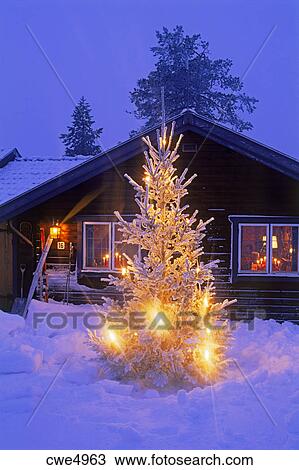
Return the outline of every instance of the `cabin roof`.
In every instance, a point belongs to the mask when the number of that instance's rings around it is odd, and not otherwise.
[[[20,155],[16,148],[0,156],[0,207],[30,191],[43,184],[47,184],[48,181],[81,164],[91,157],[77,156],[79,157],[42,157],[38,156],[30,157],[24,157]]]
[[[7,220],[89,179],[113,167],[117,171],[117,165],[143,152],[144,146],[141,137],[145,133],[141,133],[128,140],[94,157],[86,157],[82,156],[74,157],[22,157],[16,148],[0,156],[0,220]],[[176,133],[191,131],[204,137],[204,140],[212,140],[226,147],[294,179],[299,181],[299,161],[272,148],[266,146],[256,141],[200,116],[191,110],[186,110],[171,119],[176,121]],[[145,134],[154,135],[156,127],[148,130]]]

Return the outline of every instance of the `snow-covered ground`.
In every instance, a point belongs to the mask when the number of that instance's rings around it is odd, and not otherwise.
[[[248,330],[248,325],[242,323],[234,334],[235,339],[229,355],[235,359],[225,380],[212,388],[196,388],[189,392],[181,390],[176,393],[162,395],[153,390],[141,391],[137,386],[123,384],[108,380],[99,380],[97,366],[93,353],[86,344],[86,333],[82,327],[76,330],[69,327],[59,330],[51,330],[42,321],[36,331],[32,330],[32,312],[66,312],[70,314],[98,307],[78,306],[63,306],[54,302],[48,305],[33,301],[28,322],[17,316],[0,313],[0,445],[1,449],[128,449],[299,449],[299,327],[289,323],[279,324],[274,321],[256,320],[253,332]]]

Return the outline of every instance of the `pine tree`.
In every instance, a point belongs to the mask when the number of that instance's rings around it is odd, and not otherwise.
[[[161,86],[165,86],[165,102],[168,119],[178,114],[185,109],[192,109],[200,115],[213,121],[225,124],[240,132],[252,129],[252,124],[244,118],[255,110],[258,99],[250,97],[243,92],[243,84],[240,78],[231,74],[232,63],[231,59],[212,59],[209,50],[209,43],[203,40],[200,34],[195,34],[190,36],[185,34],[182,26],[177,26],[171,31],[164,27],[162,32],[156,31],[157,45],[151,49],[156,60],[155,67],[147,77],[139,79],[135,88],[130,94],[131,101],[135,107],[134,115],[138,119],[146,120],[142,129],[155,126],[156,122],[159,122],[161,105],[160,98],[160,92]]]
[[[108,368],[115,378],[136,379],[149,386],[163,387],[180,383],[189,384],[203,384],[216,379],[223,369],[226,362],[225,351],[229,335],[222,318],[224,309],[232,302],[217,303],[213,300],[214,292],[212,268],[217,267],[217,260],[204,265],[201,259],[203,252],[202,242],[206,227],[213,219],[207,221],[197,220],[197,210],[190,216],[187,212],[188,206],[181,203],[182,198],[188,193],[187,188],[196,175],[186,180],[187,169],[178,177],[174,163],[179,157],[177,152],[182,135],[172,150],[172,142],[175,128],[173,122],[168,141],[166,128],[162,127],[161,135],[157,131],[157,149],[153,145],[149,137],[143,139],[149,150],[145,152],[145,176],[142,184],[137,183],[130,176],[126,176],[136,192],[136,202],[140,211],[132,222],[125,221],[117,211],[116,213],[125,244],[137,245],[143,250],[143,260],[136,256],[132,259],[124,254],[127,259],[127,267],[121,278],[110,276],[109,281],[123,296],[124,302],[106,298],[101,311],[109,321],[123,314],[131,327],[118,331],[109,327],[113,326],[108,322],[100,333],[90,332],[90,337],[93,348],[97,350],[103,365]],[[138,329],[133,328],[132,316],[144,312],[146,328]]]
[[[65,155],[71,156],[82,155],[86,156],[99,154],[101,151],[101,147],[96,143],[102,132],[103,128],[93,129],[93,125],[95,122],[91,114],[91,107],[84,97],[82,97],[76,106],[72,115],[72,125],[68,127],[68,132],[60,136],[61,139],[65,146]]]

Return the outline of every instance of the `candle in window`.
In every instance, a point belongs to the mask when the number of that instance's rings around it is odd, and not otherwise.
[[[105,255],[104,255],[103,259],[103,263],[104,267],[108,267],[109,265],[109,255],[107,254]]]

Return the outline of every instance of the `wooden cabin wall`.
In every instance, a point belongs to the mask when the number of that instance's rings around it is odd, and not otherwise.
[[[189,188],[189,194],[186,200],[190,205],[190,210],[199,209],[199,216],[205,220],[214,216],[214,220],[208,227],[205,245],[205,260],[220,259],[219,268],[216,273],[218,287],[223,288],[223,292],[230,288],[230,270],[231,228],[228,215],[264,215],[299,216],[299,185],[297,181],[265,166],[224,146],[208,140],[204,142],[203,138],[191,132],[187,132],[182,140],[184,144],[196,143],[199,149],[198,154],[180,152],[182,157],[176,162],[180,172],[189,165],[189,176],[194,173],[198,175]],[[132,187],[122,175],[127,173],[139,182],[143,178],[143,155],[138,155],[128,161],[69,190],[36,207],[22,216],[48,229],[55,218],[62,222],[64,236],[67,241],[72,241],[75,245],[81,243],[81,239],[77,239],[76,217],[106,214],[113,214],[114,209],[124,214],[134,214],[137,210]],[[258,281],[251,281],[250,285],[240,287],[244,288],[261,287]],[[263,284],[263,288],[270,289],[274,286]]]
[[[0,226],[0,309],[7,309],[10,303],[13,296],[13,240],[12,234],[9,232],[7,223],[1,223]]]

